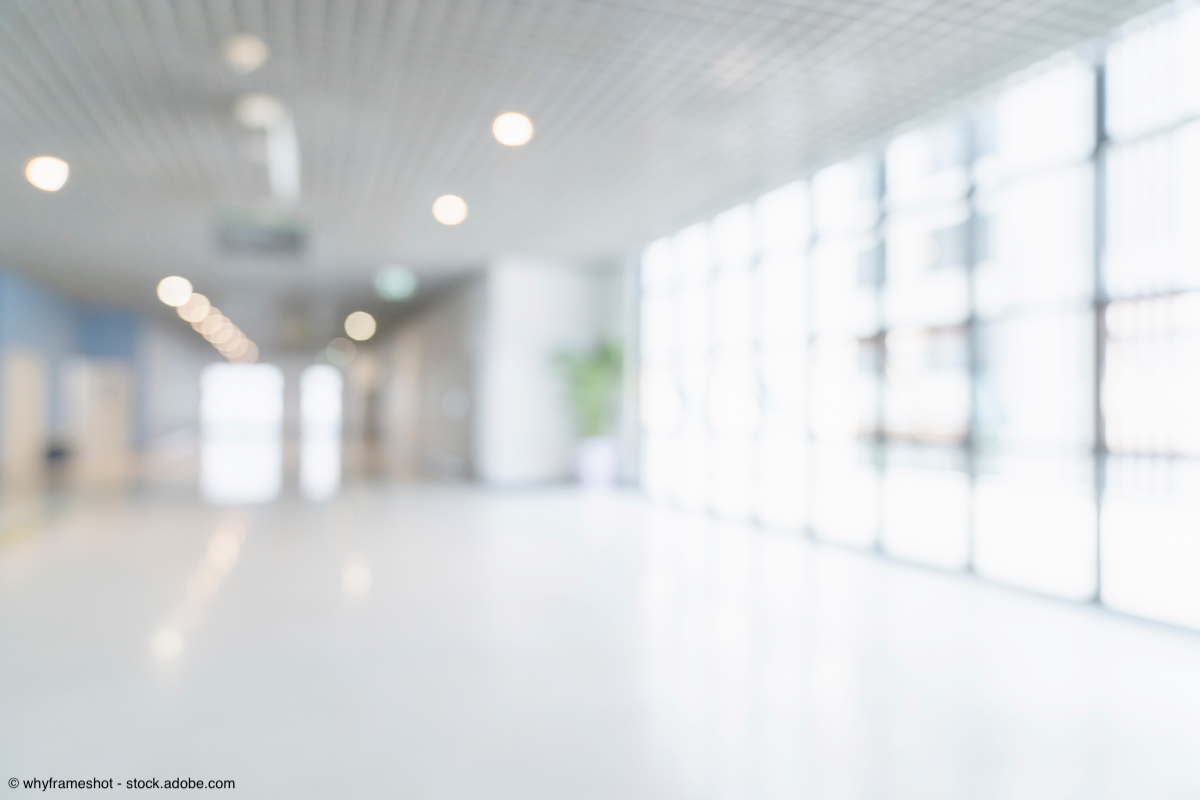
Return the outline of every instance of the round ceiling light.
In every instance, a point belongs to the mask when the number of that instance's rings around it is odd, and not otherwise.
[[[29,182],[36,187],[45,191],[52,192],[58,191],[67,182],[69,175],[69,165],[61,159],[50,156],[42,156],[31,159],[26,165],[25,174]]]
[[[224,318],[220,311],[214,306],[210,306],[204,318],[198,321],[191,322],[191,327],[196,331],[203,334],[203,328],[208,319],[214,317],[219,317]]]
[[[227,63],[236,71],[244,74],[252,72],[261,67],[267,60],[270,54],[269,46],[260,38],[249,34],[234,35],[225,41],[224,54]]]
[[[376,293],[383,299],[391,301],[402,301],[408,299],[415,293],[418,283],[417,277],[411,269],[400,265],[389,264],[383,266],[376,272],[373,282]]]
[[[205,337],[208,341],[219,348],[232,341],[236,336],[240,334],[240,330],[230,322],[220,327]]]
[[[230,322],[226,317],[218,313],[219,314],[210,314],[204,321],[200,323],[197,329],[206,338],[214,334]]]
[[[439,222],[445,225],[456,225],[464,221],[468,214],[467,204],[462,198],[455,195],[443,195],[435,200],[432,207],[433,216]]]
[[[186,321],[194,323],[199,322],[207,317],[212,307],[210,302],[204,295],[193,292],[185,303],[177,307],[177,314]]]
[[[229,355],[231,362],[243,364],[251,364],[256,362],[259,352],[257,346],[252,342],[248,342],[247,349],[239,355]]]
[[[356,311],[347,317],[344,324],[344,328],[349,338],[359,341],[366,341],[374,335],[377,326],[374,318],[368,312]]]
[[[493,121],[492,130],[495,137],[501,144],[514,147],[523,145],[530,141],[534,132],[533,125],[529,118],[522,114],[515,112],[508,112],[500,115]]]
[[[175,307],[183,306],[190,298],[192,294],[192,285],[187,279],[177,276],[171,276],[161,280],[157,287],[157,295],[160,300],[167,305]]]

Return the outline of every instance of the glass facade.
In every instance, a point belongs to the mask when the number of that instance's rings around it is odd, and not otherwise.
[[[962,116],[905,133],[886,144],[650,245],[642,256],[642,347],[643,485],[653,498],[735,519],[752,519],[930,566],[971,570],[990,580],[1200,629],[1200,54],[1200,10],[1170,11],[1137,21],[1115,35],[1094,64],[1069,53],[1029,70]]]

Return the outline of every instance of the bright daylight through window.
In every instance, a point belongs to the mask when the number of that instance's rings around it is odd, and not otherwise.
[[[643,482],[651,496],[688,508],[810,531],[816,536],[932,566],[972,570],[997,581],[1178,624],[1200,628],[1200,429],[1194,421],[1200,402],[1200,128],[1200,9],[1140,21],[1121,34],[1098,65],[1067,54],[1024,73],[962,116],[927,126],[647,247],[641,259]],[[1097,214],[1108,224],[1103,242],[1098,235]]]

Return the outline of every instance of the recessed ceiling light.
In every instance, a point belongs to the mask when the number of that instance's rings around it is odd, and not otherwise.
[[[204,295],[193,292],[185,303],[177,307],[177,314],[186,321],[194,323],[199,322],[207,317],[211,309],[211,303]]]
[[[226,40],[224,51],[226,61],[233,69],[241,73],[250,73],[261,67],[269,57],[270,51],[266,43],[259,37],[247,33],[233,36]]]
[[[530,141],[533,135],[533,125],[529,118],[522,114],[515,112],[508,112],[498,116],[494,121],[492,128],[495,138],[501,143],[508,146],[520,146]]]
[[[58,191],[67,182],[69,175],[69,165],[64,161],[58,158],[49,156],[35,157],[27,163],[25,174],[30,183],[40,189],[50,192]]]
[[[267,130],[281,123],[287,116],[286,108],[280,100],[269,94],[254,93],[241,95],[237,100],[234,110],[235,118],[246,127],[259,130]]]
[[[463,199],[455,195],[443,195],[435,200],[432,207],[432,213],[436,220],[445,225],[457,225],[467,218],[467,205]]]
[[[370,339],[376,331],[376,320],[367,312],[358,311],[352,313],[345,319],[344,328],[349,338],[359,341],[364,341]]]
[[[256,362],[259,352],[257,346],[251,341],[249,341],[246,351],[239,355],[234,356],[230,356],[230,360],[235,363],[246,364],[251,364]]]
[[[207,338],[213,335],[226,325],[230,323],[230,319],[218,313],[216,314],[210,314],[204,321],[199,324],[198,331]]]
[[[192,294],[192,286],[187,279],[177,276],[171,276],[161,280],[157,287],[157,295],[162,302],[170,306],[176,307],[183,306],[190,298]]]
[[[373,283],[376,292],[381,298],[391,301],[400,301],[408,299],[415,293],[418,283],[417,277],[411,269],[400,265],[388,264],[380,268],[376,273]]]

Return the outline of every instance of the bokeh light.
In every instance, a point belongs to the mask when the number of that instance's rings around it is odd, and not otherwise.
[[[201,294],[193,292],[185,303],[177,307],[177,314],[186,321],[193,323],[200,322],[206,318],[212,308],[211,304],[207,297]]]
[[[192,285],[187,279],[177,276],[170,276],[161,280],[157,287],[157,295],[160,300],[167,305],[175,307],[183,306],[190,298],[192,294]]]
[[[29,161],[25,170],[25,174],[29,182],[37,188],[50,192],[58,191],[67,182],[69,175],[69,165],[64,161],[58,158],[49,156],[41,156]]]
[[[515,112],[508,112],[498,116],[494,121],[492,128],[495,138],[501,143],[508,146],[520,146],[526,144],[533,136],[533,125],[529,118],[522,114]]]
[[[454,195],[443,195],[435,200],[432,207],[432,213],[436,220],[445,225],[458,225],[466,219],[468,211],[466,202],[461,197]]]
[[[376,321],[369,313],[361,311],[355,311],[347,317],[343,327],[350,338],[358,341],[365,341],[371,338],[376,330]]]
[[[373,281],[374,288],[380,298],[391,301],[401,301],[410,298],[416,291],[418,284],[418,278],[412,270],[404,266],[392,264],[382,266],[377,272]]]
[[[224,52],[226,62],[236,71],[244,74],[252,72],[260,68],[269,58],[270,50],[267,44],[259,37],[248,34],[241,34],[230,37],[225,43]]]

